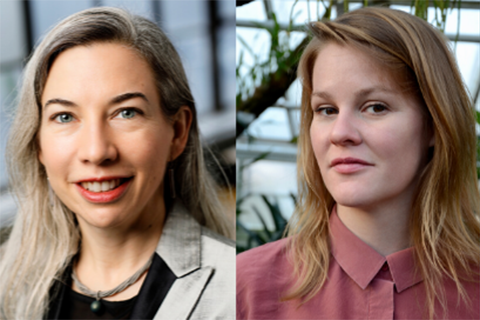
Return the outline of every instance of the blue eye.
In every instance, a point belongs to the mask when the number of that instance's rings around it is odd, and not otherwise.
[[[133,118],[137,113],[135,110],[131,109],[123,109],[119,114],[122,118],[127,119]]]
[[[74,119],[72,115],[67,113],[62,113],[64,114],[60,114],[56,116],[55,116],[54,120],[61,123],[68,123],[72,121]]]

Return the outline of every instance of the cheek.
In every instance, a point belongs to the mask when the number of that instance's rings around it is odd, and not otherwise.
[[[319,128],[313,122],[310,128],[310,138],[312,146],[316,159],[321,171],[323,170],[323,162],[327,153],[328,147],[328,141],[325,128]]]
[[[421,162],[425,150],[421,138],[423,133],[422,128],[422,124],[418,120],[413,121],[409,120],[382,128],[378,130],[372,130],[369,139],[365,139],[370,142],[371,149],[375,150],[375,154],[379,157],[379,160],[383,160],[388,170],[391,170],[391,174],[396,176],[401,175],[406,176],[411,175],[416,173]]]
[[[39,153],[39,160],[44,166],[49,176],[53,174],[54,175],[60,173],[66,169],[71,158],[75,151],[75,147],[70,140],[63,137],[54,135],[42,134],[39,140],[39,147],[41,151]]]
[[[146,132],[136,137],[130,137],[128,143],[125,143],[122,152],[124,156],[129,158],[130,162],[138,167],[138,169],[143,170],[149,180],[157,181],[162,178],[169,158],[171,141],[170,140],[170,134],[165,132],[161,133],[157,132]]]

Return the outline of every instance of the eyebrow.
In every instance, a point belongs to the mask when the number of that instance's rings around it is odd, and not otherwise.
[[[59,104],[68,107],[74,107],[78,106],[74,103],[70,101],[63,99],[57,98],[53,98],[55,99],[51,99],[46,102],[43,108],[44,110],[51,104]]]
[[[353,94],[358,98],[362,98],[369,95],[374,92],[379,92],[377,91],[389,93],[391,94],[396,92],[395,91],[386,87],[382,86],[373,86],[375,87],[365,88],[357,91]],[[332,100],[332,96],[327,92],[323,91],[316,91],[311,94],[312,98],[314,97],[318,97],[323,98],[327,100]]]
[[[149,101],[145,95],[143,93],[139,92],[128,92],[130,93],[125,93],[117,96],[110,100],[109,104],[112,105],[121,103],[128,100],[136,98],[140,98],[149,103]],[[53,99],[49,99],[45,104],[43,108],[44,110],[51,104],[58,104],[62,105],[66,107],[77,107],[78,105],[71,101],[64,99],[59,98],[55,98]]]
[[[144,100],[145,102],[149,103],[149,101],[146,96],[142,93],[138,92],[134,92],[130,93],[125,93],[118,96],[117,96],[110,101],[110,104],[118,104],[127,100],[129,100],[135,98],[140,98]]]

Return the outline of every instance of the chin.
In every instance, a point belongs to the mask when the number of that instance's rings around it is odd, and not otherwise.
[[[374,197],[374,196],[367,186],[362,188],[345,188],[334,190],[332,190],[331,194],[336,203],[342,206],[354,208],[366,208],[371,206],[379,201],[378,197]]]
[[[89,225],[99,228],[110,228],[115,227],[121,225],[124,217],[122,212],[118,212],[118,210],[104,209],[106,210],[92,210],[87,214],[76,214],[77,218],[79,218]]]
[[[337,204],[346,207],[357,208],[364,207],[368,206],[371,203],[367,202],[366,202],[364,198],[347,197],[341,196],[333,196],[334,199]]]

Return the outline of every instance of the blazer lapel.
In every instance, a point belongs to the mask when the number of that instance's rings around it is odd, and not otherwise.
[[[171,287],[160,308],[153,319],[155,320],[174,319],[183,320],[188,318],[197,302],[204,288],[213,272],[213,268],[208,267],[206,268],[199,269],[192,273],[182,278],[177,279]]]
[[[153,320],[164,319],[174,319],[178,320],[187,319],[191,313],[214,270],[210,266],[201,266],[201,227],[189,213],[180,201],[176,201],[166,220],[159,243],[156,250],[177,278],[173,284],[155,316]]]

